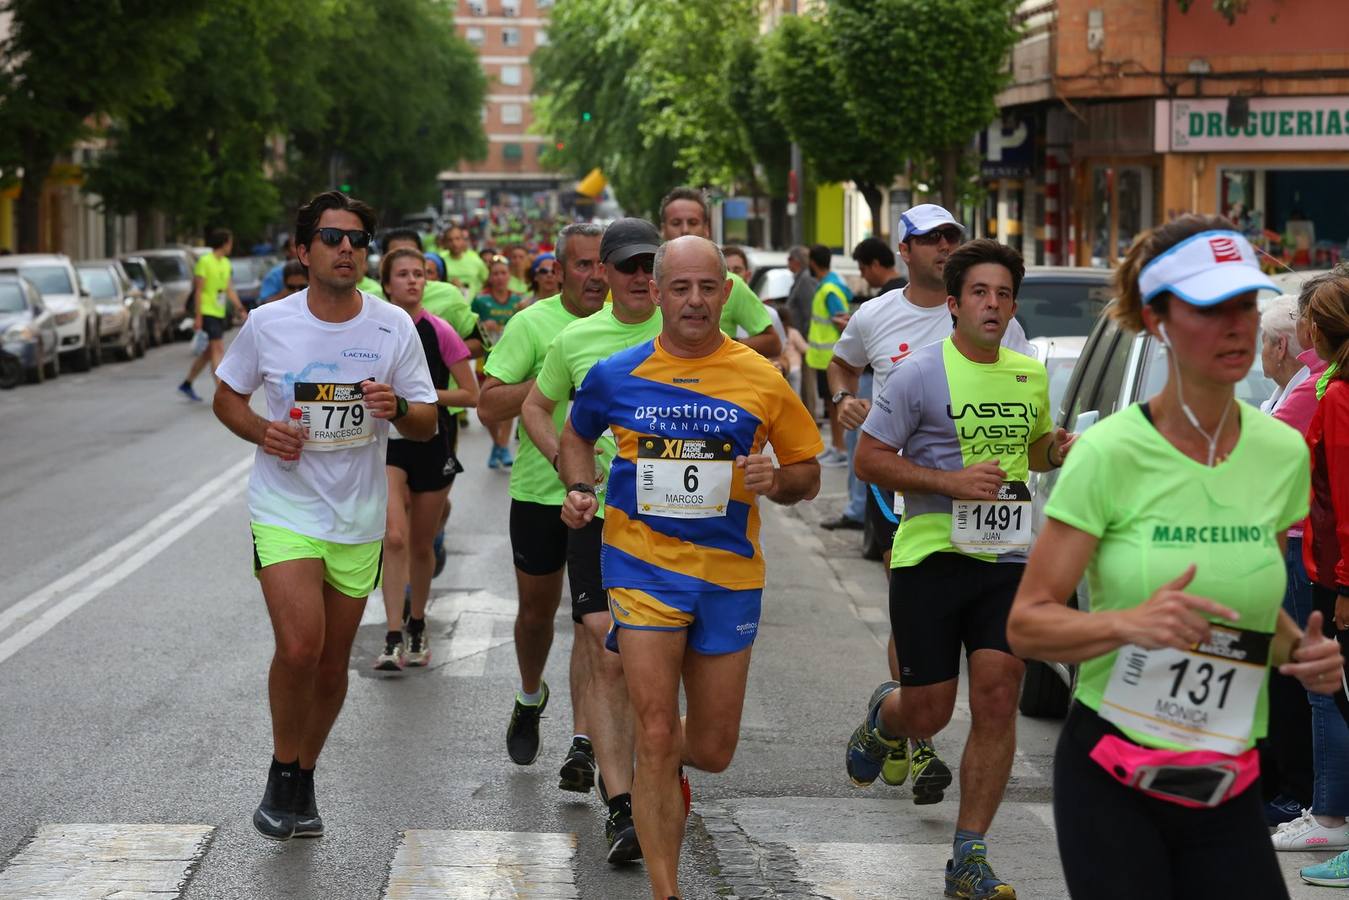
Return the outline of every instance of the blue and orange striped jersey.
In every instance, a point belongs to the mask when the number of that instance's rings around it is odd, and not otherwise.
[[[743,590],[763,587],[765,566],[758,539],[760,524],[755,494],[744,488],[742,471],[734,466],[735,457],[759,452],[770,443],[781,466],[810,460],[824,449],[815,422],[780,373],[763,356],[728,337],[712,355],[697,359],[678,358],[664,351],[658,338],[613,355],[593,366],[574,398],[570,421],[575,432],[592,441],[611,428],[619,448],[609,475],[601,569],[605,587],[682,591]]]

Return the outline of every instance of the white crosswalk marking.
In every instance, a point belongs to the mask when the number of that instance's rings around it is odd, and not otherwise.
[[[486,674],[489,650],[512,643],[514,637],[508,630],[503,637],[493,637],[498,623],[513,621],[517,602],[488,591],[473,591],[432,594],[428,604],[426,618],[433,632],[447,625],[452,628],[448,645],[433,648],[435,666],[440,674],[452,677],[480,677]],[[385,620],[382,592],[376,590],[368,598],[361,625],[382,624]]]
[[[447,897],[480,898],[496,900],[580,900],[571,866],[576,844],[575,835],[567,833],[535,833],[439,830],[406,830],[397,849],[385,896],[387,900],[442,900]]]
[[[203,825],[127,824],[68,824],[42,826],[31,844],[24,848],[0,874],[0,900],[167,900],[178,897],[187,874],[214,828]]]

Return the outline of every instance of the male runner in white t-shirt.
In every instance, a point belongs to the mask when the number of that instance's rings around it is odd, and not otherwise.
[[[934,204],[920,204],[901,215],[897,237],[899,252],[908,269],[910,281],[906,287],[892,290],[859,306],[836,343],[827,372],[829,387],[839,411],[840,422],[847,430],[859,429],[871,409],[871,400],[856,397],[862,372],[869,364],[875,373],[871,396],[879,396],[892,369],[918,350],[949,337],[953,327],[943,274],[946,258],[964,241],[965,229],[945,208]],[[890,551],[902,507],[895,509],[893,494],[871,488],[875,496],[868,509],[883,542],[886,572],[889,577]],[[1029,355],[1032,351],[1020,324],[1013,318],[1002,341],[1003,345]],[[910,766],[896,758],[882,770],[882,781],[898,786],[906,779]],[[924,766],[945,767],[925,741],[912,754],[914,770]],[[900,678],[893,635],[887,648],[892,678]]]
[[[387,503],[385,449],[391,421],[405,438],[428,441],[437,431],[436,395],[415,325],[405,311],[356,290],[376,218],[369,206],[333,190],[316,197],[298,211],[294,240],[299,261],[309,269],[309,288],[259,308],[245,323],[216,373],[221,381],[213,402],[216,415],[233,433],[259,446],[249,484],[248,502],[254,543],[254,566],[271,618],[276,644],[268,681],[273,731],[273,756],[265,794],[252,819],[262,836],[276,840],[323,835],[314,793],[314,766],[345,698],[351,647],[370,590],[378,583]],[[266,394],[267,418],[252,412],[248,399],[260,388]],[[299,434],[291,423],[290,410],[300,409]]]

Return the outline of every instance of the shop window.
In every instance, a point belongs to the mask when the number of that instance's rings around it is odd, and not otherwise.
[[[1125,254],[1138,234],[1153,226],[1153,177],[1151,168],[1138,166],[1130,167],[1099,166],[1092,170],[1090,218],[1088,232],[1090,237],[1091,265],[1104,267],[1115,265]]]

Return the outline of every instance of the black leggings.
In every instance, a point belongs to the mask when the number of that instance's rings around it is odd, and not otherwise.
[[[1248,897],[1263,900],[1286,900],[1288,893],[1262,814],[1261,792],[1258,783],[1217,807],[1206,809],[1187,808],[1142,794],[1115,781],[1088,756],[1090,749],[1074,731],[1073,718],[1097,714],[1075,703],[1058,743],[1054,772],[1053,795],[1058,845],[1070,895],[1079,900],[1175,900],[1194,897]]]

